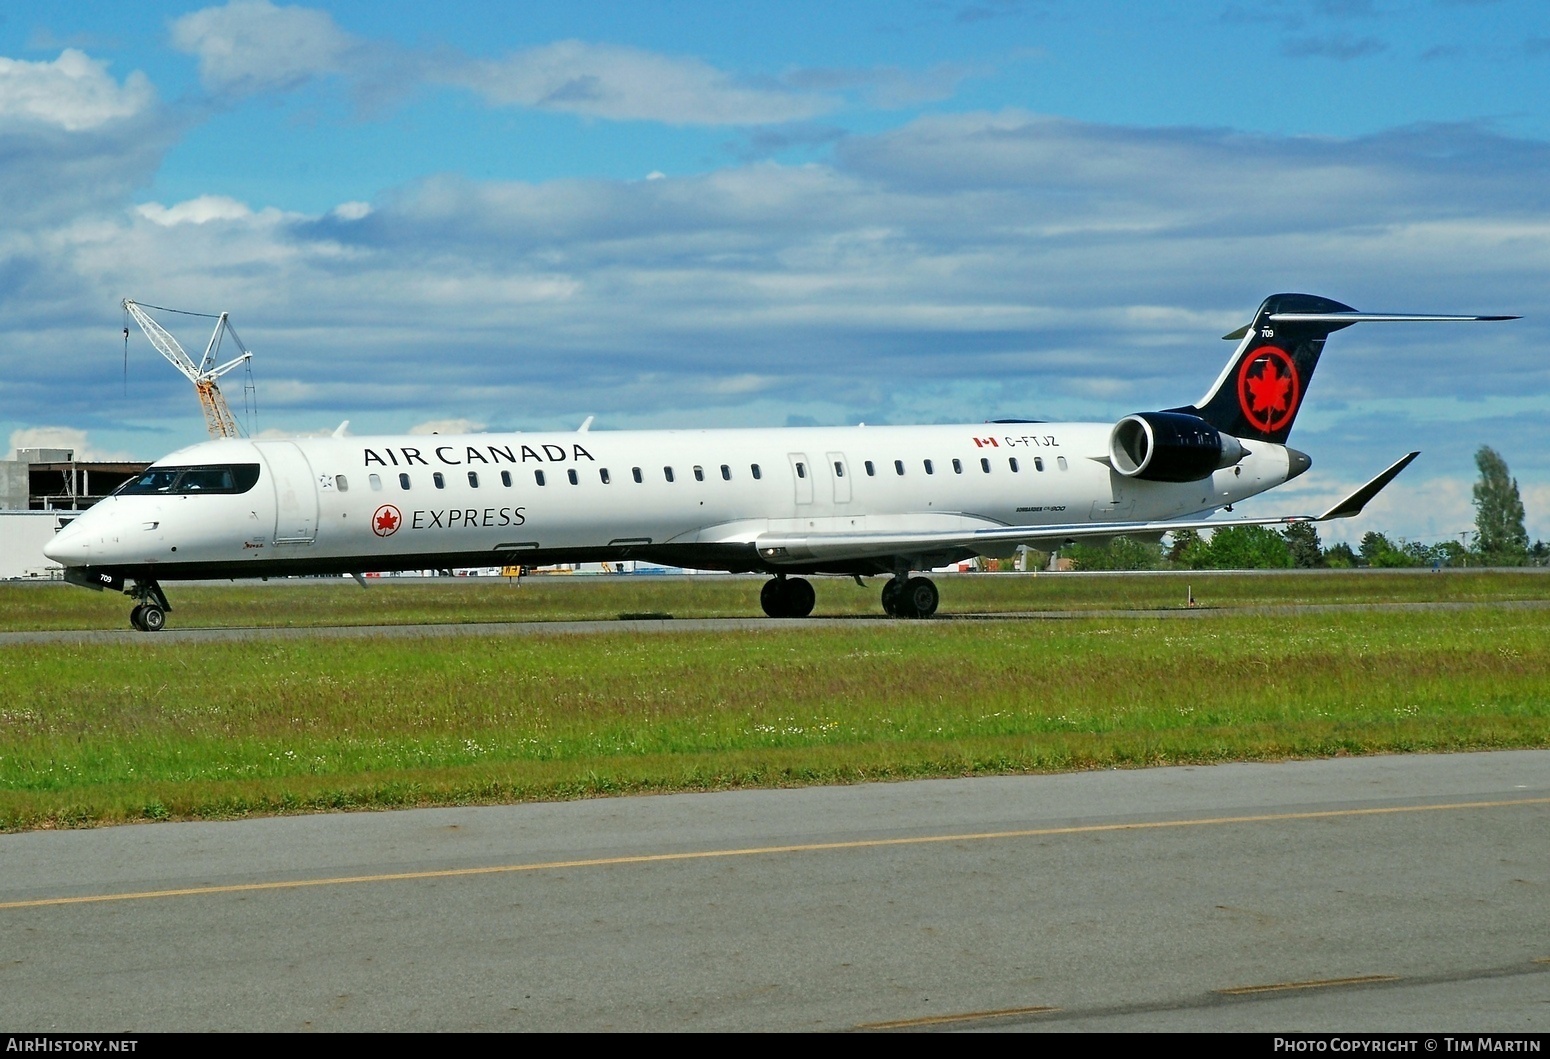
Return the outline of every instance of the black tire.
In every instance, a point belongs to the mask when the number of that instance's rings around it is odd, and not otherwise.
[[[785,583],[786,616],[797,618],[807,617],[812,613],[816,600],[816,593],[810,582],[803,578],[788,578]]]
[[[908,579],[904,587],[903,597],[910,616],[917,618],[929,618],[936,612],[939,601],[939,593],[933,582],[922,576]]]
[[[765,614],[772,618],[786,617],[786,595],[784,589],[785,583],[779,579],[770,579],[761,589],[760,603]]]
[[[905,580],[898,578],[893,578],[884,584],[881,594],[881,602],[885,613],[892,617],[902,617],[900,606]]]
[[[140,628],[144,631],[153,633],[161,631],[165,624],[165,614],[161,607],[154,604],[148,604],[143,606],[140,617]]]
[[[132,628],[141,631],[145,631],[145,627],[142,623],[142,616],[144,608],[144,604],[137,604],[132,609],[129,616],[129,621]]]

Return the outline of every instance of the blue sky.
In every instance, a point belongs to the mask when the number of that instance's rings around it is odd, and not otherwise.
[[[1217,339],[1275,290],[1309,291],[1375,310],[1524,314],[1505,326],[1362,326],[1333,337],[1292,441],[1313,455],[1315,471],[1263,504],[1312,508],[1411,447],[1425,455],[1346,535],[1372,528],[1432,540],[1469,527],[1474,449],[1495,446],[1521,481],[1532,535],[1550,537],[1550,373],[1545,356],[1550,290],[1550,7],[1537,0],[1226,0],[1181,4],[990,0],[870,3],[278,4],[6,4],[0,16],[0,430],[13,446],[63,440],[89,453],[154,457],[203,436],[188,386],[135,333],[125,377],[120,298],[231,315],[255,355],[259,432],[489,428],[569,428],[591,413],[605,427],[940,421],[1014,417],[1106,419],[1198,398],[1230,349]],[[186,345],[203,347],[203,324],[164,317]]]

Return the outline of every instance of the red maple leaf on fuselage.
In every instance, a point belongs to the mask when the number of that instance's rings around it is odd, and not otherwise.
[[[1282,375],[1274,359],[1266,358],[1261,362],[1259,374],[1246,377],[1247,386],[1255,412],[1261,415],[1267,422],[1279,419],[1287,411],[1293,379],[1288,375]]]
[[[375,528],[380,531],[389,532],[396,529],[399,522],[399,518],[393,511],[388,510],[380,512],[376,522]]]

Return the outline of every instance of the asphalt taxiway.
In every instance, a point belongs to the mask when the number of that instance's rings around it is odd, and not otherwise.
[[[0,836],[0,1024],[11,1030],[441,1030],[1164,1029],[1545,1031],[1550,1011],[1550,751],[1518,751],[1083,773],[138,826]]]

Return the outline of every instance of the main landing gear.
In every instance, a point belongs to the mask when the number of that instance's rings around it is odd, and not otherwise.
[[[765,613],[772,618],[798,618],[810,615],[815,605],[815,592],[810,582],[803,578],[780,575],[766,583],[761,592],[760,602]]]
[[[909,577],[906,572],[895,576],[884,585],[881,596],[883,608],[888,615],[898,618],[928,618],[935,614],[939,603],[939,595],[936,585],[929,579],[921,576]],[[810,615],[815,605],[815,592],[810,582],[803,578],[778,575],[763,586],[760,600],[764,613],[773,618],[798,618]]]
[[[939,593],[934,583],[926,577],[907,577],[897,574],[884,585],[881,596],[881,602],[886,613],[893,617],[906,618],[929,618],[936,612],[939,601]]]
[[[132,594],[138,601],[130,613],[130,623],[133,628],[145,632],[159,632],[165,627],[166,613],[172,609],[158,583],[154,580],[133,582],[133,588],[126,590],[126,594]]]

